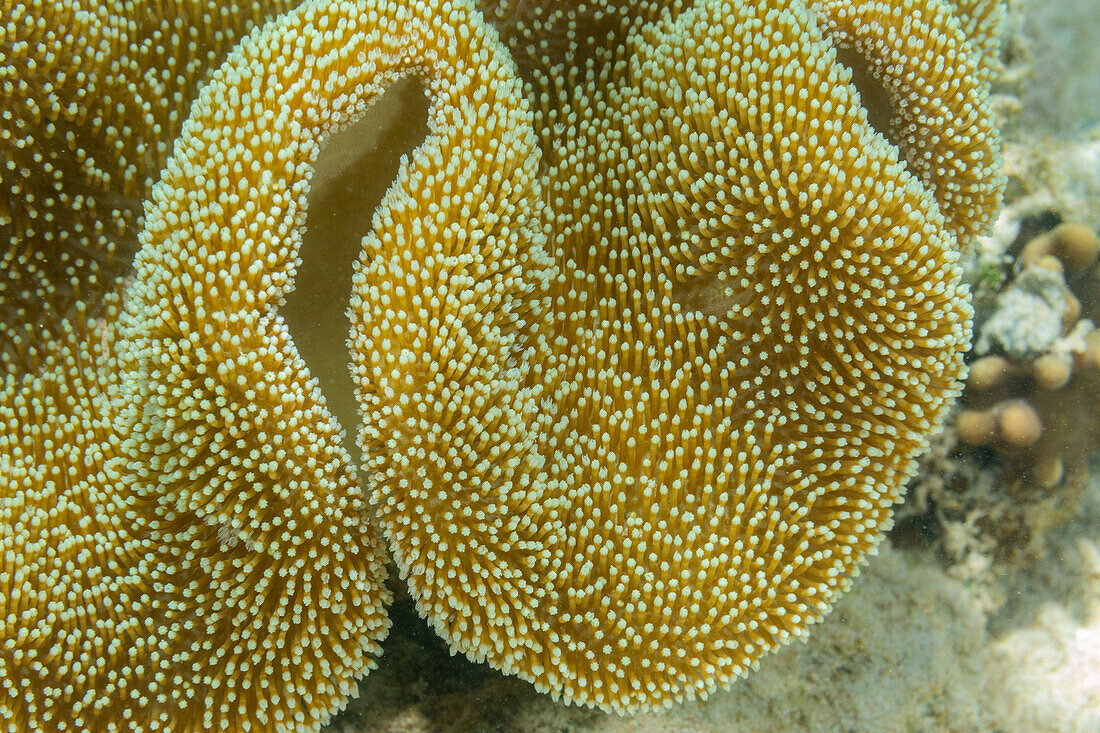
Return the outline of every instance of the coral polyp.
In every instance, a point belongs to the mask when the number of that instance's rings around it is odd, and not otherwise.
[[[103,224],[138,234],[134,262],[105,235],[91,261],[74,261],[24,232],[0,265],[35,307],[0,304],[5,373],[0,403],[3,540],[0,711],[24,727],[160,730],[317,730],[375,663],[388,624],[384,565],[387,548],[421,613],[450,647],[567,702],[627,713],[703,697],[745,675],[773,650],[809,633],[875,552],[918,457],[960,389],[973,312],[958,260],[999,206],[998,140],[989,115],[987,46],[987,4],[889,2],[600,2],[589,8],[488,3],[501,36],[468,0],[309,0],[245,36],[197,95],[185,122],[145,115],[140,166],[125,143],[97,165],[107,193],[143,199],[143,215],[114,211]],[[427,135],[401,162],[360,243],[347,312],[362,468],[357,473],[330,404],[287,326],[319,151],[395,86],[427,94]],[[66,39],[92,17],[19,8],[18,28]],[[62,176],[56,201],[74,203],[59,232],[77,231],[95,211]],[[198,59],[179,77],[188,94],[204,71]],[[228,38],[208,28],[209,60]]]

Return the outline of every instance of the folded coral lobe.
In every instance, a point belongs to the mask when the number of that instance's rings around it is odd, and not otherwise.
[[[802,2],[725,2],[710,0],[636,28],[578,88],[565,91],[546,153],[547,247],[555,262],[549,277],[526,284],[510,274],[523,251],[484,232],[485,214],[475,224],[435,217],[430,204],[392,221],[398,232],[446,232],[421,243],[389,233],[387,218],[369,240],[353,342],[361,394],[369,396],[361,439],[375,478],[382,525],[422,610],[455,649],[517,675],[570,702],[627,712],[705,695],[744,674],[777,645],[804,634],[846,588],[880,540],[914,461],[957,391],[972,315],[951,232],[935,196],[872,125],[830,42]]]
[[[133,527],[134,495],[118,483],[116,460],[121,440],[113,428],[113,398],[118,386],[114,357],[115,329],[107,323],[77,318],[63,324],[58,337],[38,356],[35,375],[9,375],[0,385],[0,550],[4,562],[0,575],[0,640],[0,716],[11,730],[105,730],[120,724],[132,683],[126,672],[143,662],[152,619],[164,611],[163,598],[149,596],[156,553],[142,527]]]
[[[997,3],[985,1],[961,3],[962,13],[946,0],[815,0],[809,4],[816,11],[824,32],[838,50],[838,57],[858,78],[873,79],[882,88],[881,104],[870,99],[868,85],[857,83],[865,107],[877,110],[879,131],[895,143],[908,167],[932,193],[960,247],[965,252],[978,236],[989,234],[1001,204],[1005,178],[1001,170],[1000,141],[989,103],[989,80],[992,51],[996,49]],[[967,37],[967,29],[978,37]]]
[[[223,603],[196,613],[208,585],[221,590],[233,568],[206,561],[202,549],[183,549],[180,562],[203,588],[180,601],[182,629],[210,642],[179,650],[166,673],[182,716],[204,725],[199,710],[234,724],[251,718],[276,728],[287,720],[311,729],[342,704],[385,628],[377,553],[339,437],[339,430],[280,313],[296,272],[314,165],[324,138],[353,123],[390,85],[405,76],[417,76],[431,99],[428,136],[403,165],[374,219],[379,229],[405,245],[378,254],[366,243],[362,266],[385,265],[396,277],[381,282],[383,302],[430,307],[433,297],[413,290],[418,277],[444,273],[469,286],[467,306],[491,312],[506,339],[531,304],[497,294],[499,282],[526,295],[547,263],[537,222],[541,208],[536,141],[520,84],[504,49],[468,2],[349,2],[309,2],[244,40],[198,98],[152,197],[122,321],[126,417],[135,428],[123,448],[140,493],[156,499],[170,522],[217,527],[254,562]],[[404,346],[428,352],[448,348],[446,325],[418,315],[370,330],[370,348],[405,357]],[[430,370],[419,360],[356,366],[357,371],[383,369],[414,385]],[[429,436],[398,432],[386,415],[377,418],[385,452],[391,443],[407,448]],[[224,680],[218,676],[238,657],[249,661],[249,669]],[[262,613],[248,616],[238,598],[263,597]],[[481,255],[494,250],[511,253],[515,262],[505,268]],[[268,631],[276,648],[253,652],[254,637]],[[460,242],[464,250],[443,251],[444,242]],[[406,208],[418,211],[425,219],[404,218]],[[415,420],[414,407],[395,406]],[[356,293],[373,286],[359,279]],[[353,349],[367,349],[353,336]]]
[[[35,374],[7,376],[0,394],[4,545],[0,710],[22,730],[315,730],[344,703],[373,663],[388,625],[381,548],[366,520],[366,507],[335,422],[281,319],[282,296],[292,285],[313,162],[323,137],[348,123],[398,75],[423,74],[432,89],[468,88],[470,96],[440,106],[434,123],[442,130],[492,109],[483,86],[519,87],[504,61],[487,58],[479,47],[477,18],[467,6],[426,4],[411,14],[406,5],[381,2],[307,3],[245,39],[199,95],[149,203],[133,277],[120,311],[88,324],[61,326],[65,338],[47,345]],[[531,130],[501,123],[492,144],[500,150],[534,149]],[[450,61],[469,57],[485,65],[488,82],[474,85]],[[529,208],[506,198],[505,207],[524,212]]]

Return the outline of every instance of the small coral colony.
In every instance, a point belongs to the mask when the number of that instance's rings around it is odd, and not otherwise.
[[[519,0],[310,0],[303,2],[4,0],[0,42],[0,226],[4,248],[0,266],[0,479],[2,526],[0,712],[11,730],[315,730],[339,710],[377,659],[387,627],[386,561],[392,558],[422,614],[450,647],[568,702],[628,713],[704,696],[746,674],[772,649],[807,634],[874,552],[917,457],[960,389],[973,314],[958,259],[995,218],[1004,184],[988,99],[1001,6],[986,0],[666,0],[526,3]],[[347,342],[360,426],[346,437],[363,455],[354,467],[340,427],[283,320],[299,263],[308,192],[321,146],[402,78],[415,78],[429,99],[427,136],[403,161],[362,238],[352,280]]]

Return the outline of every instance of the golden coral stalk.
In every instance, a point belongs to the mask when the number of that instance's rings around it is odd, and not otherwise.
[[[425,207],[380,215],[360,263],[353,326],[353,361],[366,415],[360,438],[375,482],[380,523],[421,610],[453,648],[525,679],[567,701],[626,712],[704,695],[746,673],[771,649],[799,635],[824,614],[878,544],[916,456],[957,391],[972,316],[953,241],[934,197],[874,129],[810,11],[799,2],[748,3],[711,0],[629,35],[621,63],[604,66],[567,100],[549,154],[549,246],[556,263],[546,291],[529,288],[519,250],[477,228],[465,236]]]

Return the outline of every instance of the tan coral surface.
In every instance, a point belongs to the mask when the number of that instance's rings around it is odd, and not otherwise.
[[[819,11],[823,27],[840,51],[840,58],[854,69],[865,106],[877,113],[879,130],[897,145],[910,170],[933,192],[949,228],[964,251],[970,248],[977,236],[989,234],[999,208],[1005,184],[1000,155],[1000,139],[989,103],[989,82],[982,66],[982,56],[971,43],[950,4],[934,0],[815,0],[810,4]],[[858,81],[861,74],[868,74],[882,89]]]
[[[140,252],[117,329],[112,311],[105,322],[46,346],[39,373],[7,378],[3,394],[5,525],[19,530],[5,536],[4,632],[3,712],[23,728],[249,729],[313,730],[347,700],[387,627],[380,557],[339,433],[276,310],[293,276],[312,164],[322,138],[353,119],[385,85],[403,74],[421,75],[436,99],[432,124],[436,137],[417,153],[429,166],[452,157],[474,188],[453,200],[460,208],[456,233],[484,207],[513,217],[510,237],[538,248],[542,237],[529,222],[538,210],[533,131],[506,54],[469,6],[419,5],[419,16],[391,3],[310,3],[244,41],[201,94],[151,199]],[[481,163],[506,172],[492,192],[466,163],[472,141],[483,145]]]
[[[556,261],[546,298],[523,281],[517,251],[490,240],[472,260],[466,242],[487,235],[431,235],[448,216],[386,216],[367,242],[356,286],[352,350],[366,417],[360,438],[376,488],[380,522],[421,611],[454,649],[533,681],[538,688],[570,701],[623,711],[704,695],[748,671],[768,650],[805,632],[827,609],[879,540],[915,457],[957,390],[971,309],[956,266],[955,245],[934,198],[869,124],[844,71],[802,4],[702,3],[629,36],[623,63],[607,67],[568,98],[549,161],[550,246]],[[411,256],[403,232],[425,238]]]
[[[134,255],[142,214],[142,202],[164,162],[200,83],[247,30],[261,21],[294,5],[293,0],[171,0],[164,2],[134,2],[130,0],[3,0],[0,4],[0,288],[0,366],[21,362],[25,349],[49,339],[58,318],[68,317],[79,300],[94,308],[103,294],[112,291]]]
[[[313,165],[321,145],[403,77],[416,76],[429,96],[428,137],[406,160],[378,209],[355,271],[349,346],[363,424],[358,435],[379,524],[420,610],[450,646],[567,701],[627,712],[704,696],[754,668],[771,649],[807,634],[876,549],[916,457],[957,391],[972,313],[957,263],[959,241],[986,227],[999,192],[978,61],[945,4],[914,21],[920,39],[947,29],[949,73],[917,91],[899,153],[882,133],[838,48],[850,43],[900,100],[924,58],[897,75],[873,54],[905,55],[872,43],[865,27],[842,29],[847,6],[830,23],[798,0],[645,4],[632,11],[605,2],[589,29],[612,29],[613,47],[577,39],[577,16],[564,18],[563,49],[582,49],[583,70],[536,69],[537,124],[506,50],[468,2],[313,1],[246,39],[198,99],[148,204],[140,251],[118,325],[110,308],[105,322],[60,321],[60,340],[24,348],[41,372],[6,378],[0,406],[12,452],[5,510],[21,533],[6,546],[5,561],[63,581],[47,589],[14,580],[3,629],[19,648],[3,703],[28,719],[129,720],[147,727],[315,729],[353,691],[386,627],[380,556],[337,424],[279,313],[295,279]],[[964,123],[983,133],[937,159],[920,152]],[[108,567],[109,580],[69,578],[82,565]],[[899,0],[884,34],[909,27]],[[958,104],[937,117],[944,88]],[[54,548],[80,546],[76,561]]]
[[[270,730],[314,729],[342,704],[379,649],[375,643],[387,630],[380,550],[362,516],[362,503],[346,465],[334,453],[333,429],[317,406],[295,407],[283,400],[274,405],[308,437],[309,453],[284,460],[271,486],[256,485],[252,498],[234,498],[260,510],[241,523],[209,515],[217,498],[207,491],[200,510],[141,482],[148,465],[133,461],[144,439],[120,415],[127,398],[119,355],[126,348],[113,325],[117,307],[108,305],[105,319],[68,321],[40,359],[38,374],[8,379],[0,392],[0,522],[7,530],[0,539],[3,651],[0,655],[0,714],[8,730],[244,730],[259,724]],[[231,485],[232,473],[223,470],[212,487]],[[288,491],[306,475],[312,484]],[[265,378],[254,383],[266,393]]]

